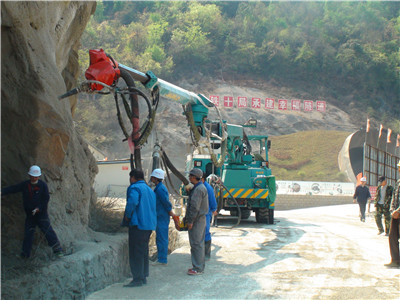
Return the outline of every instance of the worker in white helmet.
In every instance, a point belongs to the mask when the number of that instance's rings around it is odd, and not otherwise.
[[[51,226],[47,210],[48,203],[50,198],[47,184],[43,181],[39,179],[42,174],[39,166],[35,165],[30,167],[28,174],[30,179],[22,182],[2,189],[2,197],[14,193],[22,192],[23,204],[26,215],[25,224],[25,231],[22,249],[22,251],[19,257],[24,258],[29,258],[31,254],[31,250],[33,242],[36,226],[38,226],[45,236],[50,247],[52,247],[54,254],[59,257],[63,257],[63,251],[59,241],[55,232]]]
[[[366,185],[366,177],[362,177],[360,181],[361,181],[361,185],[357,186],[355,192],[353,196],[354,201],[352,202],[356,203],[356,200],[359,205],[360,211],[360,221],[365,222],[365,212],[367,201],[371,199],[371,195],[369,189]]]
[[[167,261],[169,238],[168,239],[170,216],[173,217],[175,216],[172,210],[172,205],[169,199],[169,194],[167,189],[163,183],[164,178],[165,174],[162,169],[154,169],[150,176],[151,181],[155,186],[154,192],[156,195],[156,200],[157,222],[156,233],[157,257],[157,261],[152,265],[157,266],[167,266]]]
[[[399,250],[400,228],[400,178],[396,184],[392,197],[391,205],[390,209],[391,215],[391,222],[389,234],[389,243],[391,258],[391,262],[385,265],[386,267],[393,268],[400,268],[400,254]],[[400,176],[400,160],[397,165],[399,174]]]

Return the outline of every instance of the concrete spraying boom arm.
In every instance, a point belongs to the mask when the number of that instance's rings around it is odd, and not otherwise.
[[[219,140],[222,144],[222,149],[225,149],[226,144],[227,134],[222,118],[217,107],[206,97],[201,94],[196,94],[192,92],[158,78],[150,71],[144,73],[124,65],[117,62],[110,56],[105,53],[103,49],[89,50],[90,60],[90,65],[84,74],[87,80],[83,82],[77,87],[58,97],[60,100],[67,97],[77,94],[81,92],[107,94],[114,94],[115,96],[120,126],[128,142],[130,148],[131,154],[135,156],[136,166],[140,166],[140,146],[144,144],[152,129],[155,117],[155,113],[160,96],[182,105],[190,128],[193,134],[194,144],[197,148],[199,144],[205,145],[212,153],[210,139],[213,138]],[[131,106],[126,113],[131,117],[132,129],[132,133],[128,134],[121,119],[117,101],[117,96],[129,95]],[[149,109],[149,113],[144,126],[140,126],[139,121],[139,115],[138,96],[144,98]],[[213,108],[217,110],[219,125],[217,130],[211,130],[212,122],[207,121],[209,108]],[[140,82],[146,89],[150,91],[153,99],[153,107],[146,96],[139,90],[135,88],[134,80]],[[222,166],[225,155],[223,151],[218,162],[215,155],[211,154],[215,165]],[[120,89],[117,85],[119,79],[123,79],[128,87],[124,89]],[[125,109],[127,109],[128,104],[124,102]]]
[[[138,81],[142,83],[146,88],[152,91],[157,88],[158,88],[160,95],[161,96],[173,101],[179,103],[183,105],[190,104],[195,105],[199,104],[204,105],[208,107],[214,107],[214,104],[204,96],[200,94],[198,95],[190,91],[184,89],[161,79],[157,78],[153,73],[154,72],[148,71],[146,74],[122,64],[119,64],[119,68],[125,70],[131,75],[133,79]]]

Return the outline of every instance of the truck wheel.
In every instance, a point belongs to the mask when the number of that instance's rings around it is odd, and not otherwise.
[[[251,210],[247,209],[241,209],[241,220],[247,219],[249,218],[251,214]],[[230,213],[231,216],[236,216],[238,215],[238,211],[236,210],[231,210]]]
[[[269,224],[273,225],[274,223],[274,210],[272,209],[268,209],[268,224]]]
[[[274,210],[266,208],[258,208],[256,211],[256,219],[257,223],[274,224]]]
[[[241,218],[242,220],[247,219],[249,218],[251,214],[251,210],[247,209],[242,209],[241,212]]]

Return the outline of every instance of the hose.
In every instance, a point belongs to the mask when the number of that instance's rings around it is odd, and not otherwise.
[[[188,185],[189,183],[188,179],[179,172],[171,162],[163,149],[161,147],[161,152],[163,161],[167,167],[171,170],[174,175],[178,177],[178,179],[180,179],[184,185]]]
[[[186,117],[188,123],[192,134],[193,134],[192,139],[193,144],[197,147],[198,147],[198,143],[201,138],[201,134],[200,133],[194,122],[193,113],[190,105],[186,105],[186,109],[184,105],[183,107],[184,113]],[[194,141],[193,139],[194,136]]]
[[[225,189],[228,193],[234,202],[238,210],[238,216],[237,223],[230,227],[226,227],[230,229],[235,227],[239,225],[241,220],[241,210],[239,205],[236,200],[225,185],[223,184],[221,179],[216,175],[214,174],[210,174],[211,178],[210,182],[214,184],[214,190],[216,186],[218,188],[220,192],[220,196],[219,198],[217,208],[218,206],[218,212],[223,206],[223,196],[222,189]],[[214,219],[214,226],[219,227],[217,223],[218,223],[218,214]]]
[[[169,182],[169,185],[166,181],[167,185],[169,192],[172,189],[177,196],[180,196],[179,192],[177,191],[173,185],[169,170],[166,164],[164,159],[161,161],[164,168],[166,170],[167,178]]]

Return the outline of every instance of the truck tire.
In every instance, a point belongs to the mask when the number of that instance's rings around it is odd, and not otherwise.
[[[269,224],[273,225],[274,223],[274,209],[269,209],[268,212],[268,224]]]
[[[241,209],[241,220],[244,220],[249,218],[251,214],[251,210],[247,209]],[[238,215],[238,211],[236,210],[231,210],[230,213],[231,216],[236,216]]]
[[[247,219],[249,218],[251,214],[251,210],[247,209],[242,209],[241,212],[241,218],[242,220]]]
[[[256,219],[257,223],[274,224],[274,211],[273,209],[263,208],[258,208],[256,211]]]

